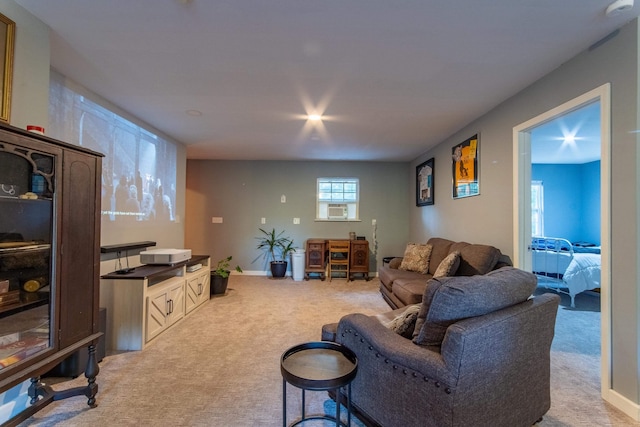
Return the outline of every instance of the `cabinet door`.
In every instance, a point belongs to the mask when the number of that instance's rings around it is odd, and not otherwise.
[[[168,291],[166,290],[151,295],[147,298],[146,333],[146,342],[148,342],[163,331],[167,325],[167,319],[170,314],[170,306],[169,302]]]
[[[59,334],[60,347],[64,348],[99,331],[97,320],[99,296],[99,245],[100,239],[99,216],[100,210],[99,183],[97,177],[101,172],[101,159],[81,152],[65,151],[63,157],[63,184],[61,232],[61,254],[58,258],[60,275],[58,283],[60,287],[59,316],[60,321]]]
[[[363,242],[357,241],[351,241],[351,268],[359,269],[359,271],[368,268],[368,242],[364,241]]]
[[[199,275],[188,279],[186,289],[186,312],[188,313],[194,309],[200,303],[200,299],[202,291],[202,279]]]
[[[200,296],[200,304],[204,303],[210,299],[210,273],[211,272],[207,271],[201,275],[202,281],[202,292]]]
[[[177,321],[182,318],[185,314],[185,287],[183,282],[173,285],[169,290],[168,294],[169,314],[167,321],[167,326],[169,326]]]

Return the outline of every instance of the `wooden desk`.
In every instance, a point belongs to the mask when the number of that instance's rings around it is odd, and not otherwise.
[[[328,255],[328,241],[333,240],[350,241],[349,258],[349,262],[347,276],[347,280],[354,280],[354,275],[361,275],[365,280],[369,281],[369,248],[368,241],[364,240],[334,239],[309,238],[306,243],[306,249],[305,256],[306,260],[305,269],[305,280],[309,280],[311,274],[317,274],[321,280],[325,280],[326,276]]]

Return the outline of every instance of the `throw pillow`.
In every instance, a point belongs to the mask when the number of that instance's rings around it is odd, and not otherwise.
[[[409,243],[407,246],[399,269],[407,271],[411,271],[426,274],[429,268],[429,261],[432,249],[432,246],[427,244],[421,244]]]
[[[497,248],[488,245],[474,244],[469,244],[459,249],[460,253],[460,264],[457,275],[464,276],[483,275],[493,270],[500,257],[501,253]],[[452,251],[457,250],[452,247]]]
[[[498,270],[493,271],[488,275],[444,277],[430,280],[427,284],[422,304],[415,327],[413,338],[414,343],[425,346],[436,345],[441,345],[448,327],[460,320],[484,315],[526,301],[536,288],[537,281],[536,276],[531,273],[512,267],[504,267]]]
[[[454,276],[460,264],[460,252],[454,251],[447,256],[438,266],[433,276],[435,278],[441,277]]]
[[[415,304],[407,307],[407,309],[390,321],[383,324],[388,328],[400,335],[406,338],[412,338],[416,321],[420,308],[420,304]]]

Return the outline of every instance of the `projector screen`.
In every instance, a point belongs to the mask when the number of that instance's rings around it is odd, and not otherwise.
[[[175,221],[176,191],[177,148],[175,144],[162,138],[104,107],[66,85],[63,77],[57,74],[52,74],[50,90],[49,128],[46,133],[55,138],[105,154],[102,169],[102,233],[108,232],[110,228],[131,225],[142,227],[146,224],[167,224]]]

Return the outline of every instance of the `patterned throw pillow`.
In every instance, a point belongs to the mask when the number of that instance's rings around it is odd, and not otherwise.
[[[434,278],[443,277],[454,276],[460,264],[460,251],[455,251],[446,256],[438,266],[433,276]]]
[[[426,274],[429,268],[429,261],[432,249],[432,246],[428,244],[424,244],[408,243],[399,269],[407,271],[411,271]]]
[[[407,307],[407,309],[390,321],[384,324],[385,326],[400,335],[406,338],[412,338],[417,317],[420,310],[421,304],[415,304]]]

